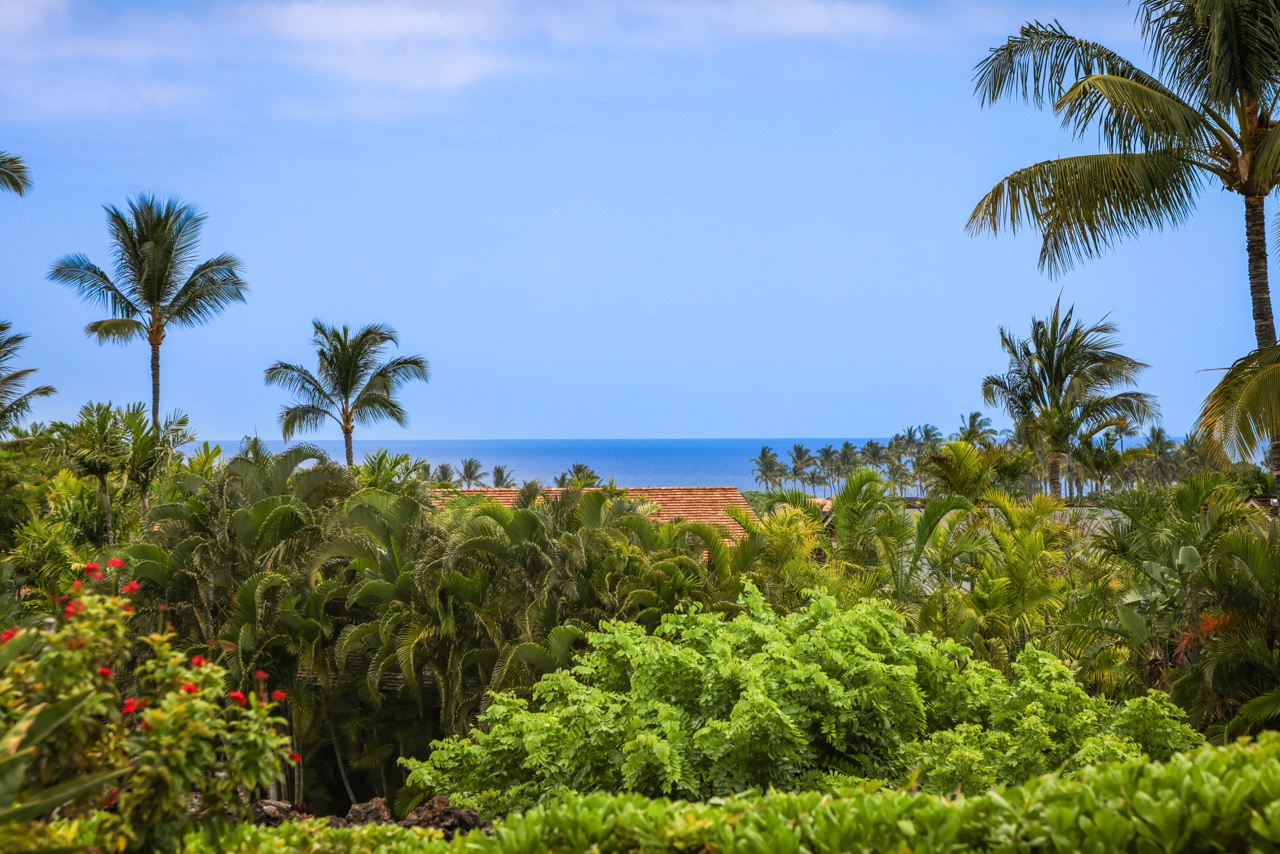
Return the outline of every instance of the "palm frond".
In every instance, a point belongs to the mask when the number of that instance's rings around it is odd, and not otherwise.
[[[23,160],[17,156],[0,150],[0,189],[7,190],[21,196],[31,187],[29,171]]]
[[[1260,348],[1238,360],[1225,371],[1221,379],[1205,400],[1195,427],[1196,432],[1209,435],[1238,457],[1251,458],[1261,446],[1280,434],[1280,347]]]
[[[970,234],[996,234],[1007,228],[1012,234],[1029,227],[1039,231],[1043,237],[1039,266],[1055,276],[1082,260],[1097,256],[1120,240],[1151,230],[1180,225],[1191,215],[1205,175],[1175,148],[1138,153],[1108,153],[1076,156],[1044,161],[1013,173],[996,185],[976,206],[966,227]]]

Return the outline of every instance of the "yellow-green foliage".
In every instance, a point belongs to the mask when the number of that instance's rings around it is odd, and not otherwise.
[[[708,612],[667,616],[651,635],[630,623],[609,624],[588,638],[591,647],[572,670],[548,674],[535,687],[533,704],[511,694],[497,694],[470,737],[441,740],[427,762],[404,761],[413,771],[409,783],[429,792],[467,798],[493,814],[538,802],[552,792],[625,791],[699,799],[770,787],[784,790],[823,787],[848,776],[902,783],[915,773],[926,790],[942,793],[979,791],[994,783],[1012,784],[1060,768],[1072,769],[1088,758],[1164,757],[1203,741],[1181,722],[1181,710],[1154,696],[1115,707],[1084,692],[1061,661],[1031,647],[1018,658],[1010,680],[956,643],[904,632],[899,614],[874,601],[843,610],[829,596],[819,596],[803,611],[779,616],[752,590],[745,601],[746,612],[728,620]]]
[[[1266,733],[1258,741],[1176,755],[1164,764],[1139,759],[1083,769],[1073,777],[1052,775],[971,797],[950,798],[905,792],[835,795],[814,792],[733,798],[716,803],[675,803],[632,795],[571,796],[511,817],[497,826],[492,836],[477,832],[445,843],[429,832],[391,827],[327,830],[312,822],[274,828],[244,826],[216,843],[189,836],[183,854],[299,852],[306,854],[363,854],[375,851],[393,854],[530,854],[557,851],[639,852],[718,851],[745,854],[912,851],[916,854],[950,854],[977,850],[1089,852],[1152,851],[1273,850],[1280,845],[1280,734]]]

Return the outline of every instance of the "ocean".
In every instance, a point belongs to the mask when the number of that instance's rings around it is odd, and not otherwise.
[[[741,489],[757,489],[750,461],[758,455],[762,446],[770,446],[783,462],[794,443],[803,444],[812,451],[829,444],[839,447],[845,440],[861,446],[867,438],[760,438],[752,439],[432,440],[354,441],[356,460],[381,447],[392,453],[406,453],[435,465],[448,462],[458,469],[461,460],[473,457],[480,460],[487,472],[495,465],[505,466],[518,483],[535,479],[547,483],[574,463],[586,463],[605,481],[612,477],[618,485],[628,487],[657,486],[735,486]],[[340,461],[344,453],[341,441],[324,440],[312,442]],[[228,454],[240,445],[239,440],[217,441]],[[281,449],[286,444],[278,440],[266,440],[273,449]]]

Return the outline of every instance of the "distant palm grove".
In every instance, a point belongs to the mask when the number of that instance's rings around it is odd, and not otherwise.
[[[1098,132],[1102,152],[1043,161],[1008,174],[976,205],[971,232],[1038,231],[1042,266],[1053,275],[1141,233],[1187,220],[1200,190],[1218,185],[1242,198],[1253,330],[1191,424],[1167,426],[1116,321],[1083,317],[1060,298],[1015,327],[990,330],[1004,355],[972,383],[973,411],[860,444],[762,449],[748,465],[760,489],[627,489],[582,461],[546,484],[474,458],[430,462],[382,449],[357,459],[353,440],[374,423],[409,424],[405,388],[432,378],[411,330],[313,320],[308,359],[264,365],[258,380],[280,391],[280,446],[249,436],[235,448],[203,442],[180,406],[198,387],[161,370],[167,336],[251,308],[251,273],[236,255],[201,247],[205,214],[189,203],[142,194],[106,211],[109,261],[73,253],[51,263],[48,276],[103,312],[83,332],[103,344],[148,344],[150,401],[87,401],[67,420],[39,420],[55,390],[23,356],[31,332],[0,324],[0,851],[876,851],[1275,850],[1280,830],[1280,532],[1280,363],[1268,284],[1265,203],[1280,182],[1280,2],[1143,0],[1136,6],[1150,70],[1055,24],[1029,23],[977,65],[976,92],[983,104],[1014,98],[1052,109],[1074,135]],[[21,197],[34,187],[23,159],[0,151],[0,189]],[[344,438],[336,460],[304,439],[328,426]]]

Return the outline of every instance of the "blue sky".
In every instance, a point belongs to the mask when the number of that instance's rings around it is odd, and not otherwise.
[[[1175,232],[1145,236],[1052,282],[1036,269],[1037,238],[970,239],[963,228],[973,204],[1006,172],[1040,159],[1091,148],[1062,134],[1054,116],[1014,104],[983,110],[971,93],[972,65],[1028,18],[1052,19],[1140,58],[1132,7],[1121,2],[847,2],[843,0],[475,0],[468,2],[89,3],[72,0],[0,0],[0,146],[26,158],[36,185],[27,197],[0,196],[0,314],[32,337],[22,359],[60,392],[35,412],[43,420],[69,417],[86,399],[143,400],[149,389],[145,346],[99,347],[80,331],[101,313],[44,278],[53,260],[75,251],[108,261],[102,206],[143,191],[183,197],[209,213],[202,253],[241,256],[253,294],[209,327],[172,331],[164,347],[164,408],[185,410],[203,437],[274,436],[283,392],[262,385],[262,369],[275,360],[306,361],[310,322],[389,323],[432,364],[432,383],[408,390],[409,428],[372,427],[364,438],[493,438],[881,436],[926,420],[950,432],[961,413],[979,407],[982,376],[1003,370],[997,327],[1021,330],[1061,292],[1089,320],[1111,313],[1130,354],[1152,364],[1143,387],[1159,396],[1170,433],[1184,433],[1219,368],[1251,346],[1240,200],[1209,188],[1195,220]]]

